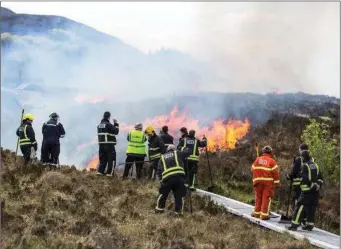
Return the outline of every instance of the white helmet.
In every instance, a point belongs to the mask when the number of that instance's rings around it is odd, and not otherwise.
[[[174,144],[173,146],[172,144],[168,146],[167,149],[167,153],[168,151],[172,151],[176,150],[176,148]]]
[[[143,126],[142,127],[142,123],[138,122],[136,123],[134,128],[138,130],[142,130]]]

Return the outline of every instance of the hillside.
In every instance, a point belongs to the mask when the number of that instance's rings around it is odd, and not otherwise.
[[[5,205],[1,227],[2,239],[2,248],[35,249],[55,248],[72,249],[76,248],[83,249],[114,249],[126,248],[133,249],[145,249],[149,248],[158,249],[221,249],[225,248],[234,249],[300,249],[313,248],[305,242],[293,240],[285,235],[265,230],[229,214],[208,200],[193,196],[193,214],[189,214],[188,199],[185,208],[185,215],[182,219],[172,217],[170,212],[160,216],[152,213],[157,196],[157,183],[153,184],[142,181],[123,181],[116,179],[101,178],[92,173],[86,173],[64,165],[60,171],[51,171],[42,170],[41,165],[33,165],[24,172],[20,171],[21,158],[18,156],[18,162],[14,163],[15,155],[7,150],[1,149],[2,167],[0,193],[1,199],[5,201]],[[172,208],[171,202],[168,201],[168,209]]]

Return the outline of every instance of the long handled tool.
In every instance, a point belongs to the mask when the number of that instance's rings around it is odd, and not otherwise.
[[[207,147],[207,145],[205,149],[207,160],[207,162],[209,170],[209,174],[210,178],[211,186],[209,186],[207,190],[210,192],[213,192],[215,187],[213,181],[213,179],[210,165],[208,152]]]
[[[191,215],[192,213],[192,201],[190,188],[190,184],[189,183],[187,187],[188,196],[189,196],[190,209]],[[186,164],[185,162],[187,174],[189,180],[189,176],[190,172],[189,174],[188,160],[186,158]]]
[[[20,139],[18,136],[17,140],[16,149],[15,160],[16,162],[17,152],[18,152],[19,140]],[[24,113],[24,109],[22,109],[21,117],[20,121],[20,125],[21,125],[23,118]]]
[[[290,181],[290,185],[289,189],[287,205],[286,214],[281,216],[281,218],[279,222],[280,223],[290,223],[292,219],[292,217],[289,217],[289,209],[291,200],[292,188],[293,184],[293,180]]]
[[[256,156],[259,157],[259,145],[257,141],[255,144],[256,154]]]

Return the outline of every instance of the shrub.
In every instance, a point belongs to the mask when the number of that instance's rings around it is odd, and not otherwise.
[[[333,139],[330,133],[326,124],[321,124],[317,122],[313,119],[309,125],[308,124],[302,134],[302,140],[309,146],[309,150],[315,161],[319,166],[321,170],[324,177],[333,183],[337,184],[340,180],[340,165],[338,159],[337,143],[336,139]]]

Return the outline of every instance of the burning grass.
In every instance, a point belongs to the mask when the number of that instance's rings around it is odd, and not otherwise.
[[[207,198],[193,196],[193,215],[188,214],[188,202],[186,202],[184,218],[174,218],[168,213],[161,215],[156,215],[152,212],[157,198],[157,183],[150,183],[143,181],[122,181],[115,178],[98,177],[92,172],[82,172],[70,167],[62,167],[60,171],[53,172],[42,170],[39,165],[33,165],[23,174],[14,162],[14,156],[8,151],[2,151],[2,166],[0,194],[5,203],[2,224],[2,248],[34,248],[93,249],[98,248],[105,249],[120,248],[141,249],[154,248],[184,249],[233,248],[237,249],[254,248],[274,249],[281,248],[301,249],[312,248],[306,241],[296,241],[284,235],[263,229],[229,214],[223,209],[215,205]],[[168,209],[172,209],[172,204],[168,200]]]

